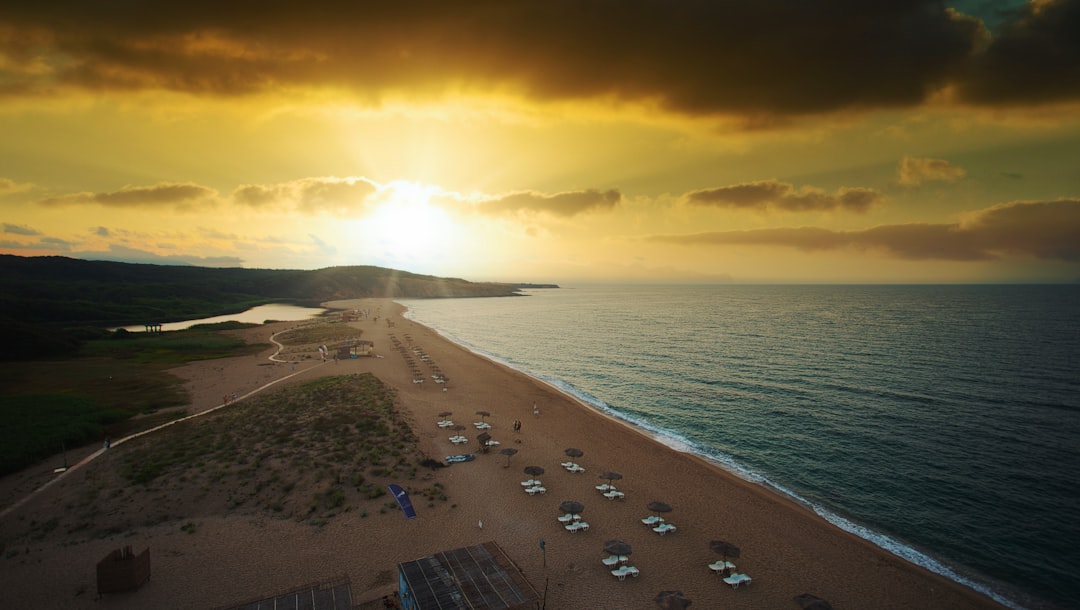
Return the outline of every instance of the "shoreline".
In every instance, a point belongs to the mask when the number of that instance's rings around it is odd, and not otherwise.
[[[851,536],[914,567],[925,570],[951,583],[983,596],[1004,607],[1014,610],[1023,610],[1023,606],[996,590],[989,584],[964,576],[960,569],[921,550],[870,527],[859,523],[816,504],[777,484],[767,477],[746,469],[729,465],[709,455],[675,433],[655,428],[622,416],[600,399],[573,388],[561,380],[551,380],[524,370],[500,357],[457,339],[449,332],[417,320],[407,306],[394,302],[405,308],[402,317],[431,329],[443,339],[464,349],[476,356],[490,361],[547,386],[583,408],[640,434],[666,449],[698,460],[721,475],[730,477],[790,503],[794,509],[805,511],[834,527],[841,533]]]
[[[899,558],[831,524],[794,501],[734,475],[700,457],[684,453],[542,381],[466,349],[431,328],[403,317],[404,306],[387,299],[324,303],[333,309],[370,307],[380,319],[358,323],[382,357],[327,363],[305,361],[288,385],[330,375],[369,372],[396,391],[398,407],[414,432],[416,452],[434,458],[461,452],[435,424],[441,411],[452,411],[459,423],[468,424],[477,409],[491,411],[492,437],[519,450],[516,456],[478,455],[475,461],[434,471],[422,480],[441,484],[450,499],[446,504],[418,505],[419,518],[408,521],[392,511],[363,518],[348,512],[320,527],[279,519],[261,512],[216,509],[177,515],[159,523],[135,522],[130,528],[99,539],[75,539],[64,531],[65,505],[121,460],[128,446],[119,446],[0,523],[5,536],[34,519],[61,518],[55,533],[19,546],[17,554],[0,560],[14,600],[32,600],[34,607],[82,608],[215,607],[270,595],[297,585],[349,575],[355,603],[381,598],[394,589],[396,565],[437,552],[496,540],[552,608],[652,608],[657,591],[681,590],[699,607],[752,608],[797,608],[793,597],[807,592],[828,600],[837,608],[946,607],[960,609],[1000,608],[991,598]],[[188,381],[192,413],[219,405],[223,393],[253,388],[290,373],[290,366],[266,365],[266,351],[258,356],[192,363],[173,371]],[[94,600],[94,566],[101,557],[122,544],[154,549],[154,577],[138,591]],[[443,392],[435,383],[416,384],[401,355],[390,348],[390,335],[421,347],[450,379]],[[706,567],[720,557],[707,546],[711,539],[725,539],[741,547],[738,569],[754,578],[752,584],[732,589]],[[641,577],[618,581],[601,563],[603,541],[615,538],[630,542]],[[555,518],[561,500],[583,501],[590,531],[569,534]],[[675,509],[665,517],[679,529],[661,537],[640,523],[650,501],[666,501]],[[544,466],[545,496],[529,496],[521,491],[522,467],[532,464]],[[621,472],[624,500],[607,500],[594,489],[605,469]],[[573,475],[559,467],[566,447],[580,447],[586,454],[577,460],[588,472]],[[258,342],[283,324],[243,331]],[[143,496],[131,491],[124,510],[136,511]],[[524,423],[521,431],[510,431],[515,419]],[[540,404],[540,416],[531,413],[534,401]],[[194,523],[194,534],[180,526]]]

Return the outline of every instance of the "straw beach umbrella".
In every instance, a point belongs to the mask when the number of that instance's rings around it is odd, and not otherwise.
[[[491,413],[487,411],[481,410],[480,411],[476,411],[476,414],[481,416],[481,421],[483,422],[487,416],[491,416]]]
[[[573,458],[577,458],[583,456],[584,452],[580,449],[576,448],[568,448],[564,451],[566,455]]]
[[[560,504],[559,508],[566,513],[577,514],[581,513],[584,509],[584,504],[580,502],[576,501],[565,501]]]
[[[486,453],[488,449],[488,442],[491,438],[490,434],[486,432],[483,432],[476,437],[480,444],[481,451]]]
[[[709,544],[710,548],[716,552],[722,554],[723,559],[726,563],[728,557],[739,558],[741,553],[740,549],[735,545],[722,540],[712,540]]]
[[[543,467],[537,466],[528,466],[523,469],[524,473],[534,477],[539,476],[544,474],[545,470]]]
[[[452,413],[451,411],[443,411],[438,414],[439,417],[443,417],[444,418],[449,416],[453,414]]]
[[[601,474],[599,478],[607,479],[610,486],[613,481],[622,479],[623,475],[620,473],[612,471],[608,471]]]
[[[504,467],[509,467],[509,458],[514,455],[519,451],[515,448],[508,447],[500,450],[500,454],[507,456],[507,461]]]
[[[661,610],[683,610],[691,605],[691,600],[687,598],[681,591],[662,591],[656,595],[655,601]]]
[[[833,610],[831,604],[825,600],[814,595],[805,593],[794,597],[795,600],[802,610]]]
[[[632,552],[632,548],[630,544],[620,540],[615,539],[611,540],[604,541],[603,547],[604,551],[612,555],[623,556],[629,556]]]
[[[658,513],[664,513],[671,512],[672,508],[669,504],[662,502],[656,501],[652,501],[647,506],[648,510]]]

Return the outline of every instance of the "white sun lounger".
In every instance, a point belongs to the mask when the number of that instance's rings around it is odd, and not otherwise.
[[[567,530],[573,533],[582,530],[588,531],[589,527],[589,523],[582,521],[575,521],[575,522],[568,524],[564,526]]]
[[[636,567],[632,566],[623,566],[610,572],[620,580],[625,580],[625,577],[629,575],[636,577],[639,575],[640,571]]]
[[[653,515],[646,518],[641,519],[642,523],[650,527],[656,526],[664,522],[664,519],[658,516]]]
[[[676,526],[672,524],[668,523],[663,523],[651,529],[657,533],[661,536],[669,532],[676,531]]]
[[[724,582],[732,586],[732,588],[738,588],[740,584],[744,584],[749,585],[753,579],[746,574],[734,573],[729,576],[724,578]]]
[[[601,560],[604,565],[610,568],[614,567],[620,563],[620,556],[616,555],[611,555],[608,557],[604,558]]]
[[[613,500],[617,498],[621,498],[625,496],[623,492],[615,490],[611,490],[602,494],[609,499]]]
[[[722,560],[719,560],[707,566],[717,574],[722,574],[726,570],[735,570],[736,566],[731,562]]]

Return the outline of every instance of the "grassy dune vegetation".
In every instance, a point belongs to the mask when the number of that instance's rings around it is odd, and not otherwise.
[[[320,527],[344,512],[366,517],[398,511],[396,502],[387,494],[385,484],[393,482],[404,485],[418,506],[449,501],[443,486],[429,482],[431,464],[415,448],[416,437],[395,408],[395,395],[375,377],[367,373],[326,378],[261,395],[205,416],[178,423],[150,435],[131,440],[98,458],[111,461],[113,466],[92,469],[79,474],[88,484],[75,487],[81,491],[65,500],[67,509],[63,520],[31,524],[29,536],[42,538],[54,531],[67,536],[80,532],[84,538],[101,537],[174,520],[183,531],[196,532],[200,517],[228,514],[263,514]],[[17,547],[22,541],[9,539],[6,544]]]

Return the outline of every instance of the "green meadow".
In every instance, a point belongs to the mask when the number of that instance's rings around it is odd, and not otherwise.
[[[182,416],[183,412],[172,408],[187,405],[188,397],[178,378],[169,373],[167,369],[192,361],[246,355],[265,349],[266,345],[250,345],[219,331],[242,327],[235,323],[223,323],[156,335],[116,332],[105,338],[85,341],[77,352],[62,360],[10,361],[0,368],[0,476],[17,471],[64,449],[123,435]]]

